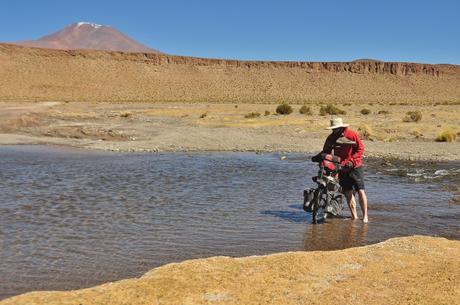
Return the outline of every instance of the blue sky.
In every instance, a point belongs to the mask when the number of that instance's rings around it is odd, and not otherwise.
[[[359,58],[373,58],[388,61],[399,61],[460,64],[460,1],[449,0],[427,1],[398,0],[372,1],[345,0],[339,1],[299,1],[295,0],[273,1],[245,0],[220,1],[176,0],[163,1],[133,0],[129,1],[49,0],[1,0],[0,5],[0,41],[17,41],[37,38],[56,31],[73,22],[86,21],[113,26],[141,43],[170,54],[204,57],[258,60],[347,61]]]

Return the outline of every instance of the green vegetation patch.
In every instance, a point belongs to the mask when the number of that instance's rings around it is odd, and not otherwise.
[[[276,113],[283,115],[288,115],[292,113],[293,111],[293,109],[289,104],[285,103],[281,103],[283,104],[278,105],[276,109]]]
[[[334,105],[330,104],[329,104],[325,106],[321,106],[319,112],[320,115],[325,116],[326,114],[333,115],[345,115],[346,113],[347,112],[339,108]]]
[[[299,113],[301,114],[308,115],[313,115],[313,113],[310,107],[309,107],[305,105],[304,105],[299,109]]]
[[[422,115],[421,111],[410,111],[408,112],[407,112],[405,117],[403,118],[403,122],[418,122],[422,119]]]

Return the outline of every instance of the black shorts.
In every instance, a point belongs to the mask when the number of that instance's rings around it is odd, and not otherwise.
[[[339,181],[342,188],[342,191],[357,190],[365,189],[364,182],[364,171],[363,166],[360,166],[360,167],[352,169],[351,171],[344,173],[340,172],[339,175]]]

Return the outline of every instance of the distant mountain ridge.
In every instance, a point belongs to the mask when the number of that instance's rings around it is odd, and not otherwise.
[[[44,36],[36,40],[17,42],[12,43],[14,44],[40,48],[53,49],[74,50],[78,49],[91,50],[104,50],[130,52],[161,53],[157,50],[153,49],[138,42],[119,31],[111,26],[98,24],[89,22],[79,22],[70,25],[52,34]]]
[[[0,78],[2,82],[0,89],[0,100],[93,101],[122,101],[221,102],[277,103],[284,101],[292,103],[353,101],[358,102],[408,102],[413,103],[460,102],[460,66],[410,63],[361,61],[355,62],[278,62],[211,59],[150,53],[134,53],[87,50],[58,50],[34,48],[0,43]]]

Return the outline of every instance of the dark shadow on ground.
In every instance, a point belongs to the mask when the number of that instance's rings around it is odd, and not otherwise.
[[[261,211],[261,214],[266,215],[277,217],[291,222],[300,223],[306,223],[311,222],[311,214],[304,211],[303,211],[302,207],[300,207],[300,211],[298,210],[294,211],[282,210],[267,210]]]

